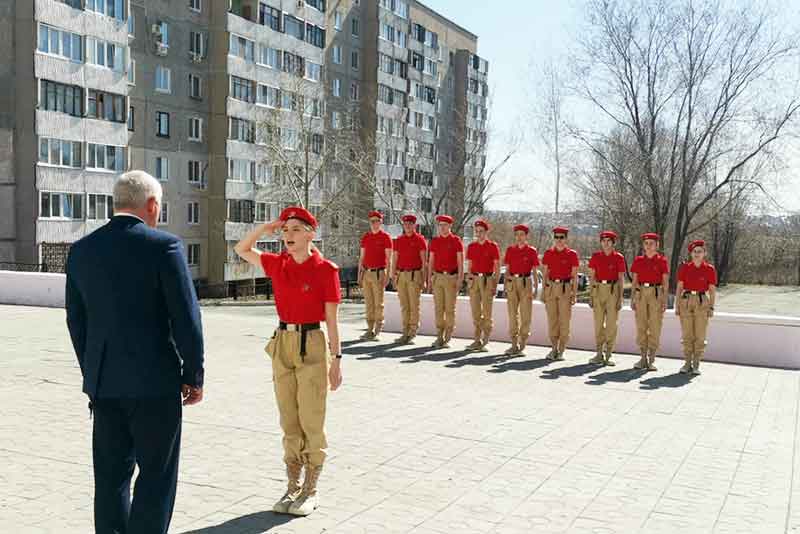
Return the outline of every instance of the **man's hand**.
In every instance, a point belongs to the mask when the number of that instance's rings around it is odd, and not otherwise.
[[[676,303],[674,310],[675,315],[679,317],[680,315],[680,304],[678,303]]]
[[[188,406],[197,404],[201,402],[203,398],[203,389],[200,387],[195,387],[183,384],[181,388],[181,392],[184,406]]]
[[[383,271],[382,278],[382,284],[385,289],[388,286],[389,278],[388,274],[384,272]]]
[[[329,370],[329,376],[330,390],[335,391],[339,388],[342,383],[341,359],[337,358],[334,358]]]
[[[662,313],[666,311],[667,307],[667,304],[666,299],[662,299],[661,302],[661,309]]]
[[[262,227],[265,233],[273,235],[279,231],[283,227],[284,222],[279,219],[271,222],[264,223]]]
[[[714,314],[714,310],[713,306],[708,308],[707,316],[708,318],[712,318]]]
[[[636,311],[637,307],[636,303],[636,299],[635,294],[634,294],[631,299],[631,309],[634,311]]]
[[[396,292],[398,288],[398,284],[399,276],[397,273],[394,273],[392,277],[392,283],[395,290]]]
[[[616,309],[618,311],[620,311],[623,305],[623,302],[621,298],[617,300]]]

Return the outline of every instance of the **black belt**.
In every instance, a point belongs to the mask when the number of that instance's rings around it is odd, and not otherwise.
[[[511,273],[510,275],[511,277],[522,278],[523,280],[523,287],[526,287],[527,282],[527,278],[531,276],[533,272],[529,272],[527,273],[517,274]]]
[[[459,272],[457,270],[455,271],[433,271],[437,274],[455,275]]]
[[[482,277],[484,280],[484,286],[486,286],[487,281],[489,277],[493,276],[494,273],[471,273],[472,276]]]
[[[380,267],[382,268],[366,269],[365,269],[366,271],[373,272],[381,272],[385,270],[387,268],[383,267]]]
[[[688,299],[690,295],[694,295],[698,296],[701,303],[702,303],[703,299],[703,297],[708,293],[705,291],[685,290],[683,294],[682,298],[687,299]]]
[[[314,323],[292,324],[281,321],[280,320],[279,325],[280,330],[300,332],[301,336],[300,343],[300,355],[303,360],[306,353],[306,338],[307,332],[321,329],[320,328],[320,322]]]
[[[613,285],[617,283],[619,281],[617,280],[596,280],[596,283],[607,285]]]
[[[566,289],[566,284],[571,283],[572,279],[568,278],[569,279],[550,279],[549,281],[552,283],[557,283],[562,285],[562,293],[565,293]]]
[[[412,282],[414,281],[415,277],[415,273],[417,273],[421,271],[421,267],[416,269],[398,269],[399,272],[411,272],[411,278]]]
[[[642,287],[651,287],[655,288],[655,293],[656,297],[659,297],[659,289],[662,285],[659,283],[640,283],[639,285]],[[639,288],[636,289],[639,290]]]

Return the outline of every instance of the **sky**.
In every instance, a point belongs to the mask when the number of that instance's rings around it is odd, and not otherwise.
[[[583,18],[579,0],[505,0],[496,3],[483,0],[423,0],[425,4],[478,36],[478,54],[489,61],[489,85],[491,93],[489,166],[507,153],[508,140],[522,132],[525,138],[513,159],[498,174],[498,194],[489,200],[489,209],[535,211],[553,211],[555,195],[554,171],[547,163],[547,156],[527,116],[531,111],[530,101],[536,81],[535,68],[548,58],[562,56],[569,49]],[[800,212],[800,177],[784,177],[780,186],[770,186],[769,192],[787,210]],[[560,207],[565,210],[575,205],[575,199],[568,185],[562,184]],[[800,24],[800,8],[789,16]],[[796,166],[800,171],[800,143],[798,143]],[[518,21],[515,14],[521,14]]]

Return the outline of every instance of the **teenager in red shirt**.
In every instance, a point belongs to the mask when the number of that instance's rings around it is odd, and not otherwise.
[[[277,512],[308,516],[317,506],[317,483],[326,455],[327,444],[324,427],[328,387],[334,391],[342,384],[341,357],[338,324],[338,305],[341,300],[338,267],[324,258],[312,244],[318,223],[310,212],[300,207],[289,207],[282,211],[279,220],[260,225],[235,246],[237,254],[252,265],[263,269],[266,275],[272,279],[276,306],[280,324],[265,348],[271,359],[274,387],[283,433],[284,458],[288,480],[288,489],[272,509]],[[272,235],[281,230],[285,251],[280,254],[265,252],[255,247],[262,235]],[[319,326],[323,321],[326,326],[329,342]],[[301,487],[300,479],[304,467],[305,477]]]
[[[678,273],[678,281],[676,293],[678,303],[675,310],[681,321],[682,335],[685,363],[679,372],[700,375],[699,365],[705,352],[707,328],[709,320],[713,315],[714,305],[716,296],[717,274],[714,266],[706,261],[706,248],[704,240],[694,240],[688,246],[690,260],[680,266]]]
[[[392,266],[392,280],[398,294],[403,320],[403,334],[395,341],[400,344],[412,343],[417,333],[420,317],[419,310],[421,293],[425,285],[427,258],[427,243],[424,237],[416,231],[417,217],[412,214],[406,214],[402,218],[403,233],[394,240],[394,248]]]
[[[382,329],[384,320],[384,303],[385,289],[388,284],[392,250],[392,243],[391,236],[382,228],[383,216],[380,211],[370,211],[368,215],[370,230],[362,236],[358,272],[358,283],[362,287],[366,309],[366,320],[368,327],[367,331],[361,336],[360,340],[376,340]]]
[[[579,258],[577,252],[567,246],[568,228],[558,226],[553,229],[554,246],[545,251],[542,261],[545,286],[542,299],[545,303],[548,320],[549,333],[552,349],[546,358],[559,361],[564,359],[563,355],[569,338],[572,307],[576,303],[577,287],[577,274],[579,263]]]
[[[664,314],[667,304],[667,296],[669,284],[669,264],[666,257],[658,252],[659,236],[655,233],[646,233],[641,236],[644,253],[636,257],[631,266],[631,272],[633,276],[633,295],[631,301],[631,305],[635,313],[637,329],[637,340],[641,353],[641,358],[633,367],[637,369],[658,370],[654,364],[660,341]]]
[[[594,253],[589,261],[591,294],[590,303],[593,310],[596,345],[596,354],[588,363],[614,366],[613,352],[618,330],[618,313],[622,306],[624,279],[627,268],[623,255],[614,249],[618,234],[612,231],[605,231],[600,234],[601,250]]]
[[[490,227],[489,223],[479,218],[473,225],[476,240],[468,245],[466,257],[468,264],[468,288],[474,328],[474,342],[465,348],[471,350],[485,351],[493,328],[492,311],[494,298],[496,294],[499,277],[499,262],[500,256],[499,245],[487,238]]]
[[[455,323],[456,298],[463,282],[463,244],[460,238],[452,233],[453,218],[448,215],[438,215],[436,219],[438,226],[439,235],[431,240],[429,252],[429,260],[428,285],[432,290],[434,298],[435,320],[437,331],[437,340],[431,345],[435,348],[443,348],[447,347],[451,338]]]
[[[521,354],[526,346],[530,333],[532,310],[532,301],[538,290],[538,280],[536,269],[540,264],[538,252],[534,247],[528,244],[529,227],[523,224],[519,224],[513,227],[516,242],[507,248],[504,258],[506,269],[504,285],[507,299],[511,347],[505,351],[505,355],[514,355]]]

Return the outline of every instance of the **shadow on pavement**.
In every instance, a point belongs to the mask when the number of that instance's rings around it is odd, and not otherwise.
[[[546,359],[526,359],[522,360],[516,359],[515,360],[496,364],[491,368],[486,371],[490,373],[503,373],[509,371],[528,371],[541,368],[551,364],[552,362]]]
[[[682,387],[690,383],[694,377],[693,375],[678,373],[664,376],[656,376],[641,381],[640,389],[651,390],[662,388],[673,388]]]
[[[445,352],[438,352],[443,349],[433,349],[430,347],[423,347],[423,348],[406,351],[396,351],[392,354],[404,354],[408,358],[400,362],[408,364],[421,362],[425,361],[430,362],[442,362],[456,359],[471,353],[470,351],[462,350],[452,350]]]
[[[231,519],[220,524],[183,532],[182,534],[255,534],[267,532],[272,528],[285,524],[295,518],[292,516],[277,514],[271,511],[262,511]]]
[[[568,367],[564,367],[542,371],[540,378],[547,379],[557,379],[561,377],[578,377],[597,369],[598,365],[585,363]]]
[[[614,371],[605,372],[594,375],[588,377],[586,384],[595,385],[602,385],[610,382],[623,383],[632,381],[637,379],[644,375],[646,371],[642,369],[627,368]]]
[[[476,355],[469,358],[461,358],[445,365],[445,367],[452,368],[464,367],[468,365],[479,366],[483,366],[490,365],[506,361],[519,356],[510,356],[502,354],[494,354],[476,353],[484,355],[478,356]]]
[[[364,345],[355,346],[355,344],[345,345],[346,342],[341,344],[343,348],[342,350],[343,354],[354,355],[376,355],[373,357],[395,357],[393,356],[381,356],[381,354],[392,348],[402,346],[394,342],[384,343],[366,342],[365,340]],[[358,358],[361,359],[374,359],[372,358]]]

